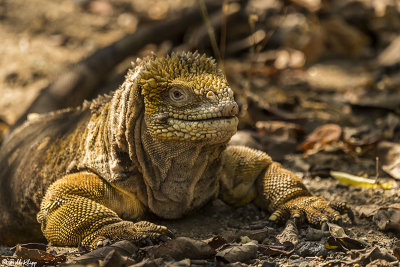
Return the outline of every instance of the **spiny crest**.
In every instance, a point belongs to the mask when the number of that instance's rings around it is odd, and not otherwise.
[[[206,56],[205,54],[200,54],[197,52],[187,52],[173,53],[165,57],[159,58],[153,56],[145,59],[136,66],[142,65],[144,67],[139,71],[141,78],[141,84],[143,91],[142,93],[146,93],[157,87],[166,87],[167,82],[179,77],[189,77],[193,75],[198,75],[203,73],[207,73],[219,75],[217,65],[214,59]],[[138,71],[137,67],[134,69]]]
[[[164,57],[158,58],[154,56],[144,64],[144,68],[142,72],[142,78],[147,79],[154,76],[154,75],[159,76],[166,74],[177,77],[181,75],[205,73],[217,73],[217,66],[215,60],[212,58],[208,57],[204,54],[200,55],[197,51],[193,53],[191,52],[187,52],[173,53]]]

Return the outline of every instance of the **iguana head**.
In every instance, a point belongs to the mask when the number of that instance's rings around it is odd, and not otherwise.
[[[214,59],[195,53],[186,53],[174,54],[161,58],[153,58],[144,63],[140,73],[139,84],[144,101],[146,127],[153,136],[162,140],[219,143],[227,142],[236,131],[238,122],[237,116],[238,106],[234,99],[232,90],[229,86],[224,75],[217,67]]]

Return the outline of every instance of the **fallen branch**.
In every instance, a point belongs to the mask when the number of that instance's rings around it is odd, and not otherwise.
[[[42,113],[54,110],[78,105],[85,99],[91,96],[98,86],[107,76],[113,68],[126,58],[136,53],[147,44],[151,43],[158,44],[166,40],[173,40],[183,36],[189,25],[193,25],[202,22],[202,16],[197,6],[183,12],[180,17],[160,22],[147,26],[138,29],[135,33],[127,35],[106,47],[99,49],[91,55],[77,63],[68,69],[52,83],[46,87],[42,89],[38,96],[24,113],[19,118],[13,126],[13,128],[23,123],[26,119],[29,113]],[[208,12],[213,13],[219,10],[219,6],[208,4],[207,7]]]

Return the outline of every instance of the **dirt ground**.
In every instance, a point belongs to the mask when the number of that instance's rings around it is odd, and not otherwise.
[[[209,243],[212,238],[225,238],[224,245],[216,247],[217,257],[193,259],[188,251],[175,256],[157,257],[157,249],[139,249],[128,261],[120,250],[116,262],[101,256],[91,264],[152,266],[163,265],[175,266],[200,265],[308,266],[399,266],[400,251],[400,94],[400,4],[396,1],[343,0],[339,1],[295,0],[290,1],[252,0],[243,9],[247,22],[225,26],[226,40],[223,66],[241,109],[239,132],[231,141],[235,144],[243,144],[266,151],[275,159],[298,174],[313,193],[332,201],[343,201],[351,206],[355,214],[354,224],[345,216],[343,227],[348,237],[335,236],[332,229],[323,231],[305,225],[299,226],[298,240],[293,249],[283,246],[276,236],[290,227],[268,225],[268,215],[251,204],[234,209],[217,200],[184,219],[171,221],[150,217],[155,223],[165,225],[179,237],[188,237]],[[0,0],[0,117],[10,125],[16,122],[38,95],[40,91],[80,60],[101,48],[140,28],[165,19],[178,16],[183,9],[195,5],[196,1],[130,0],[38,0],[34,1],[12,0]],[[122,62],[99,88],[98,93],[115,89],[129,65],[130,60],[153,52],[161,54],[186,48],[192,35],[189,29],[178,43],[167,40],[158,45],[149,43],[134,56]],[[391,189],[371,188],[358,182],[348,185],[333,178],[332,170],[361,177],[368,177],[391,185]],[[244,254],[253,256],[232,261],[223,253],[225,246],[244,247],[256,239],[257,251],[254,255],[243,248]],[[66,262],[73,263],[85,254],[77,249],[50,247],[46,251],[59,255],[66,255]],[[215,56],[208,39],[197,49]],[[0,255],[11,256],[9,248],[1,246]],[[216,30],[219,45],[222,30]],[[225,1],[235,9],[238,4]],[[342,244],[335,247],[332,238]],[[61,264],[64,260],[57,260],[52,264]],[[177,246],[185,243],[178,238]],[[89,262],[77,262],[84,265]]]

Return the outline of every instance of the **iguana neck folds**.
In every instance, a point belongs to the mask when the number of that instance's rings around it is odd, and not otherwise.
[[[143,156],[138,159],[143,169],[143,176],[145,187],[141,192],[146,192],[145,199],[142,199],[153,213],[164,218],[179,218],[189,211],[203,204],[211,198],[216,195],[216,187],[217,179],[210,173],[210,166],[217,163],[220,154],[225,147],[225,144],[211,145],[176,142],[172,141],[167,142],[154,138],[146,129],[145,122],[141,132],[142,144],[141,151],[137,154]]]

